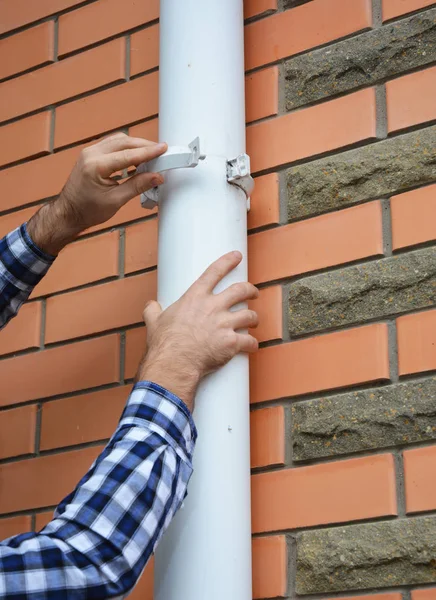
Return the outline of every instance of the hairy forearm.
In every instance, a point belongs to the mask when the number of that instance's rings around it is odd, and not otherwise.
[[[67,215],[62,203],[58,199],[44,205],[29,221],[27,225],[27,229],[30,236],[36,245],[46,253],[52,256],[56,256],[67,244],[75,240],[80,232],[80,228],[76,226],[71,218]]]

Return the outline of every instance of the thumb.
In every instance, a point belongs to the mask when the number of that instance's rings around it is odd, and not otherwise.
[[[154,187],[161,185],[164,181],[162,175],[155,173],[139,173],[134,175],[117,187],[114,186],[111,190],[114,200],[121,206],[125,204],[133,198]]]
[[[158,318],[162,312],[162,308],[157,301],[149,301],[146,305],[143,314],[143,319],[145,323],[148,330],[152,331],[156,322]]]

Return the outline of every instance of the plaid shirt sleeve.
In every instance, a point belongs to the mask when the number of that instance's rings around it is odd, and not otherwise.
[[[185,498],[187,486],[192,472],[192,455],[196,438],[196,430],[189,411],[181,400],[162,388],[150,382],[140,382],[134,387],[115,433],[106,447],[72,493],[61,502],[56,510],[54,519],[40,532],[23,534],[0,543],[0,598],[8,600],[69,600],[121,598],[133,588],[159,540]]]
[[[33,289],[39,282],[45,274],[54,260],[54,257],[47,255],[34,244],[27,231],[26,224],[23,225],[10,233],[0,240],[0,328],[4,327],[8,321],[16,315],[21,305],[26,301]]]

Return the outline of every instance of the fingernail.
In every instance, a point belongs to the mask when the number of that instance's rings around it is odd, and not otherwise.
[[[151,183],[153,187],[156,187],[163,184],[164,180],[162,176],[158,175],[156,176],[155,176],[151,179]]]
[[[156,145],[156,149],[158,150],[161,150],[166,149],[166,143],[159,143]]]
[[[235,257],[236,257],[240,260],[242,259],[242,255],[241,252],[238,251],[234,251],[233,253]]]

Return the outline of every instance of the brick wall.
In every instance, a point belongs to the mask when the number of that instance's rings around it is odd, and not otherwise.
[[[254,598],[289,598],[298,595],[369,595],[382,600],[436,600],[436,574],[436,256],[434,242],[436,235],[436,5],[427,0],[246,0],[247,140],[257,184],[249,217],[250,279],[262,289],[256,307],[263,319],[258,334],[262,347],[251,363]],[[145,301],[156,296],[156,252],[157,218],[133,201],[108,223],[88,232],[64,251],[15,321],[0,335],[0,537],[43,526],[57,502],[72,488],[115,427],[146,341],[140,317]],[[157,136],[158,0],[0,0],[0,235],[29,218],[41,203],[59,192],[83,144],[110,131],[121,130],[153,139]],[[150,565],[133,598],[151,599],[152,569]]]

